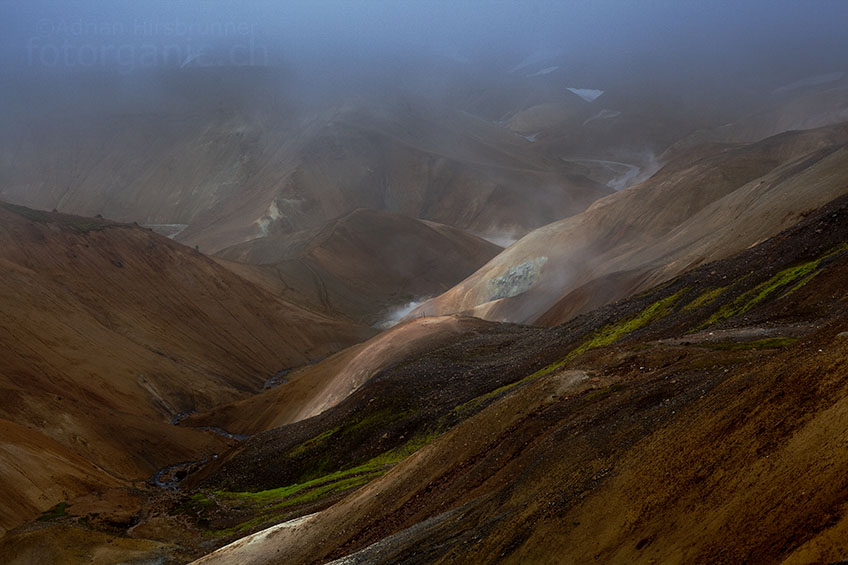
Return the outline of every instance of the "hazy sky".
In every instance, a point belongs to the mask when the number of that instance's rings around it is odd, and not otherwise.
[[[140,67],[184,63],[187,59],[203,57],[236,64],[287,64],[336,59],[378,61],[380,57],[432,52],[472,62],[484,55],[510,53],[513,58],[537,50],[560,50],[573,60],[612,66],[647,60],[668,60],[674,65],[701,56],[710,65],[754,59],[790,66],[796,61],[813,59],[804,65],[826,65],[844,56],[848,2],[837,0],[631,0],[253,0],[231,1],[209,0],[55,0],[0,0],[0,25],[3,66],[51,69],[118,67],[128,70]]]

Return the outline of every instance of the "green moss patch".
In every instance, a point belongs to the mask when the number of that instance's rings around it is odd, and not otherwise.
[[[822,272],[821,270],[816,270],[803,278],[791,288],[782,295],[781,298],[785,297],[790,295],[808,283],[814,278]]]
[[[37,520],[41,522],[45,521],[49,521],[53,520],[67,516],[66,510],[69,506],[67,502],[61,502],[52,508],[41,515]]]
[[[703,328],[725,319],[744,314],[773,294],[813,272],[818,268],[823,258],[820,258],[792,267],[783,270],[764,282],[745,292],[729,303],[724,305],[702,324],[697,329]]]
[[[532,381],[552,373],[564,366],[567,362],[588,350],[603,346],[609,345],[646,326],[670,314],[680,297],[687,289],[682,289],[676,293],[651,304],[638,314],[620,323],[609,324],[591,335],[588,339],[563,358],[539,370],[524,378],[496,389],[474,398],[463,404],[456,407],[453,412],[465,417],[488,401],[511,391]]]
[[[339,424],[316,435],[293,447],[287,452],[285,465],[291,470],[290,479],[300,484],[328,476],[341,469],[344,464],[355,466],[365,463],[375,452],[365,449],[356,454],[350,451],[350,446],[367,446],[374,438],[395,427],[414,416],[414,412],[401,405],[394,405],[373,409],[363,414],[359,412],[352,414]]]
[[[366,464],[349,469],[337,472],[299,484],[295,484],[268,490],[253,492],[240,492],[218,491],[214,493],[216,497],[245,500],[263,504],[286,501],[286,506],[295,504],[301,501],[306,493],[311,493],[310,500],[319,498],[323,495],[345,489],[345,485],[355,481],[350,480],[358,477],[382,474],[380,466],[372,464]]]
[[[381,476],[398,463],[440,435],[437,431],[415,437],[399,447],[385,452],[361,465],[332,473],[304,482],[267,490],[251,492],[214,491],[208,494],[197,493],[191,497],[189,502],[179,508],[186,510],[201,510],[205,507],[213,504],[225,507],[252,507],[256,515],[252,518],[227,529],[207,531],[207,535],[218,536],[226,536],[243,533],[263,525],[281,522],[295,515],[297,507],[319,502],[329,497],[354,490]]]
[[[670,314],[673,310],[675,304],[687,289],[682,289],[676,293],[651,304],[638,314],[622,322],[610,324],[597,331],[586,341],[571,352],[566,360],[573,358],[591,349],[612,344],[630,334]]]
[[[321,446],[332,435],[339,431],[340,426],[331,428],[293,448],[289,453],[292,456],[296,456],[317,447]]]
[[[700,295],[690,303],[683,307],[682,311],[691,311],[708,305],[712,303],[726,291],[730,288],[730,285],[708,290]]]

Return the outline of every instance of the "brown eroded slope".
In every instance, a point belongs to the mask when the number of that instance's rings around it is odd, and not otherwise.
[[[328,314],[339,314],[367,324],[375,324],[388,318],[392,307],[401,307],[414,300],[439,294],[463,279],[496,255],[502,248],[482,239],[452,227],[375,210],[359,209],[329,223],[321,229],[294,235],[276,232],[268,236],[224,250],[217,255],[227,261],[222,263],[289,300]]]
[[[20,450],[15,473],[3,474],[3,489],[17,489],[23,500],[5,496],[0,503],[6,527],[72,496],[84,484],[144,479],[166,464],[199,458],[222,449],[228,441],[216,434],[171,426],[169,421],[180,412],[210,408],[257,391],[272,374],[325,356],[374,334],[368,329],[333,320],[285,302],[238,277],[206,257],[144,229],[103,220],[52,214],[5,204],[0,205],[0,345],[0,418],[30,430],[18,446],[8,435],[6,449]],[[55,485],[43,480],[40,467],[53,452]],[[33,477],[33,489],[23,489],[16,480],[21,474]],[[39,457],[24,455],[40,440],[45,453]],[[69,481],[62,476],[72,477],[76,486],[63,490],[55,487]],[[90,476],[80,475],[81,461],[87,461]]]
[[[302,522],[252,535],[202,559],[197,563],[328,562],[341,563],[636,562],[837,562],[848,550],[845,540],[848,452],[844,449],[848,404],[848,299],[844,284],[848,271],[848,201],[844,196],[783,233],[736,256],[698,268],[648,292],[598,310],[537,336],[545,341],[558,335],[560,360],[499,395],[483,395],[488,406],[345,499]],[[503,353],[522,356],[507,346]]]
[[[388,330],[361,344],[353,346],[318,363],[299,370],[288,376],[286,382],[262,393],[234,403],[219,407],[207,413],[194,415],[186,419],[185,424],[192,426],[217,426],[237,433],[251,434],[285,425],[317,415],[340,403],[381,371],[425,351],[437,349],[454,341],[458,337],[488,326],[481,321],[473,318],[451,317],[417,319],[405,322]]]
[[[773,561],[792,552],[839,551],[840,509],[844,496],[844,462],[838,445],[806,441],[803,456],[792,445],[803,426],[819,416],[839,434],[845,419],[826,417],[829,404],[842,398],[845,318],[848,313],[844,284],[848,262],[848,203],[845,196],[777,236],[737,256],[698,268],[654,289],[548,329],[458,319],[446,324],[460,330],[431,348],[389,351],[409,329],[426,331],[426,319],[396,328],[395,340],[373,342],[375,357],[396,361],[318,415],[257,434],[188,476],[180,491],[134,514],[135,526],[119,528],[114,534],[181,544],[182,550],[165,550],[178,562],[268,526],[209,557],[209,562],[323,562],[355,552],[347,563],[457,561],[461,562],[591,560],[596,553],[611,561],[666,558],[701,562],[716,554],[728,561]],[[12,532],[0,546],[9,556],[67,527],[96,547],[105,543],[81,513]],[[800,493],[821,492],[816,498],[786,497],[798,476]],[[692,541],[692,523],[707,530]],[[769,465],[790,465],[788,474]],[[731,479],[745,476],[742,488]]]
[[[0,541],[0,548],[4,553],[4,563],[11,565],[30,565],[34,563],[84,563],[92,565],[110,565],[120,563],[150,563],[163,562],[170,557],[177,548],[171,545],[148,540],[117,537],[112,532],[95,532],[66,527],[31,531]]]
[[[37,515],[52,505],[53,501],[66,500],[87,492],[118,486],[122,483],[72,450],[38,432],[6,420],[0,420],[0,474],[3,478],[0,484],[0,498],[3,502],[3,512],[0,516],[0,538],[7,529],[18,524],[22,519]]]
[[[701,151],[690,151],[669,163],[652,178],[638,186],[601,199],[583,213],[532,232],[447,293],[422,305],[412,315],[460,312],[495,320],[556,324],[595,307],[645,289],[697,265],[732,254],[765,239],[798,220],[804,214],[848,190],[848,126],[842,125],[800,132],[788,132],[754,144],[739,146],[705,146]]]

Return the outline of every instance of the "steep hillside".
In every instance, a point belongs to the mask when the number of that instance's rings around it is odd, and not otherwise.
[[[411,302],[437,295],[459,282],[495,256],[502,248],[453,227],[374,210],[359,209],[333,221],[320,229],[295,234],[273,233],[266,237],[223,250],[217,255],[226,260],[222,264],[263,285],[276,294],[299,304],[307,304],[314,310],[332,314],[339,314],[370,325],[390,320],[393,310],[401,309]]]
[[[373,335],[371,330],[322,316],[281,300],[237,276],[202,255],[141,228],[102,220],[42,212],[0,203],[0,303],[4,315],[0,319],[0,389],[0,415],[9,431],[3,435],[3,450],[15,455],[4,462],[13,468],[3,475],[1,488],[16,495],[2,498],[3,527],[8,527],[98,483],[101,487],[146,478],[166,464],[199,458],[222,449],[230,440],[214,433],[174,427],[169,423],[180,413],[208,408],[260,391],[267,379],[280,371],[309,363]],[[23,489],[18,479],[26,475],[32,486]],[[50,470],[50,480],[43,476],[45,464]]]
[[[291,377],[289,381],[250,400],[184,422],[210,426],[256,415],[247,431],[266,429],[206,463],[185,467],[180,491],[147,495],[124,510],[122,527],[93,518],[90,503],[72,502],[66,515],[55,510],[42,522],[14,530],[0,544],[6,556],[29,555],[59,535],[97,551],[108,531],[123,543],[146,541],[146,557],[186,561],[247,535],[201,562],[322,562],[350,555],[348,562],[430,562],[448,558],[464,562],[551,560],[551,546],[567,548],[574,560],[647,561],[661,558],[685,563],[719,556],[728,561],[833,560],[843,548],[844,458],[837,444],[846,420],[841,417],[848,379],[842,360],[848,352],[848,301],[843,283],[848,272],[848,197],[842,197],[780,234],[733,257],[702,266],[649,291],[545,329],[456,318],[413,321]],[[301,404],[313,403],[313,418],[296,411]]]
[[[0,420],[1,437],[0,444],[0,493],[3,503],[3,513],[0,519],[0,535],[5,534],[6,530],[17,525],[22,521],[36,516],[55,503],[87,493],[119,486],[122,482],[70,449],[36,431],[5,420]]]
[[[184,420],[184,425],[198,427],[214,425],[240,434],[253,434],[316,416],[336,406],[382,372],[413,357],[434,350],[439,350],[458,339],[464,339],[478,331],[491,327],[489,323],[474,318],[442,317],[438,318],[423,318],[406,322],[382,333],[368,341],[348,348],[319,363],[306,367],[286,376],[286,382],[262,393],[234,403],[221,406],[207,413],[194,415]]]
[[[532,373],[522,361],[528,341],[519,338],[498,352],[515,384],[494,389],[476,398],[470,416],[383,475],[371,466],[348,471],[366,485],[322,511],[250,536],[202,559],[197,563],[326,562],[338,558],[340,563],[515,562],[704,562],[833,562],[845,555],[845,452],[839,444],[846,430],[848,297],[843,284],[848,271],[848,198],[843,197],[781,234],[737,256],[701,267],[646,293],[596,311],[533,337],[551,347],[542,357],[557,360]],[[200,489],[218,504],[227,500],[225,491]],[[415,382],[425,382],[443,369],[415,373]],[[297,497],[281,489],[271,492],[294,506]],[[322,482],[300,483],[301,495]],[[315,436],[332,443],[337,432]],[[229,472],[225,484],[240,475]]]
[[[847,154],[848,128],[845,124],[800,132],[789,132],[749,145],[711,145],[682,154],[641,185],[599,200],[583,213],[541,228],[526,236],[450,291],[422,305],[410,315],[435,315],[459,312],[494,320],[543,323],[551,326],[591,309],[638,292],[700,264],[738,252],[777,233],[817,207],[844,193],[848,184]]]

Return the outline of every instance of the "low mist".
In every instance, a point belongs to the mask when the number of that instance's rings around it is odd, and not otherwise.
[[[837,1],[561,1],[348,1],[112,1],[24,2],[0,1],[0,198],[31,206],[155,225],[185,226],[176,239],[211,252],[269,234],[314,229],[357,208],[374,208],[447,224],[507,246],[533,229],[583,210],[595,199],[637,185],[660,168],[665,151],[690,134],[728,124],[777,100],[844,76],[847,36],[841,27],[848,17],[848,3]],[[213,234],[210,226],[235,213],[234,226]],[[285,203],[284,210],[266,222],[273,203]],[[471,186],[471,195],[455,195]]]
[[[54,79],[78,77],[91,82],[67,94],[83,96],[100,86],[112,88],[108,73],[124,77],[129,105],[141,92],[133,78],[152,72],[199,67],[272,67],[278,71],[282,88],[304,103],[316,96],[329,97],[381,91],[387,83],[431,90],[461,88],[446,82],[441,66],[450,65],[471,82],[488,73],[506,73],[535,58],[547,65],[541,69],[526,65],[527,75],[548,69],[567,75],[575,89],[609,89],[626,83],[631,91],[668,89],[709,88],[712,95],[728,92],[777,87],[806,75],[828,72],[843,64],[846,38],[842,27],[848,15],[848,5],[838,1],[795,2],[766,0],[734,2],[667,1],[455,1],[290,1],[282,3],[258,0],[236,3],[210,0],[129,2],[117,1],[22,2],[6,0],[0,6],[0,61],[6,86],[16,86],[23,76]]]

